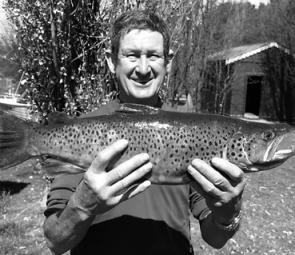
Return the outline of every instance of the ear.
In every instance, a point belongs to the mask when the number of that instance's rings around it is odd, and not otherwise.
[[[115,64],[113,59],[113,55],[110,49],[109,49],[105,51],[105,55],[107,62],[109,68],[112,73],[115,73]]]
[[[174,55],[173,49],[172,51],[170,48],[168,56],[168,61],[166,67],[167,73],[170,73],[172,67],[172,63]]]

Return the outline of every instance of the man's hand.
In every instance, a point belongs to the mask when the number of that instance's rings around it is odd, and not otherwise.
[[[78,202],[83,203],[83,208],[87,208],[95,214],[106,212],[119,203],[134,196],[147,189],[151,185],[150,181],[146,180],[139,183],[134,187],[134,183],[138,181],[148,173],[152,169],[152,165],[149,161],[149,156],[145,153],[138,154],[126,161],[118,165],[109,171],[106,171],[114,159],[118,157],[126,148],[128,144],[128,140],[119,140],[98,153],[96,157],[87,171],[84,176],[83,183],[84,186],[80,192],[81,193],[89,193],[88,199],[91,200],[88,204],[82,201],[86,198],[84,194]]]
[[[198,159],[194,159],[188,169],[188,171],[193,178],[193,182],[191,184],[195,189],[203,195],[206,200],[208,206],[212,213],[215,222],[223,225],[227,225],[231,223],[233,219],[239,212],[241,208],[241,201],[242,195],[245,185],[244,175],[241,169],[235,165],[221,158],[212,158],[212,165],[209,165],[203,161]]]
[[[119,203],[147,189],[150,185],[150,181],[138,181],[151,170],[152,165],[147,154],[139,154],[116,166],[112,167],[112,163],[119,158],[122,153],[127,147],[129,141],[123,140],[119,140],[98,153],[96,157],[87,171],[71,197],[66,207],[59,213],[54,213],[46,218],[44,225],[44,231],[48,246],[54,254],[62,254],[66,251],[76,246],[86,234],[96,215],[102,213],[106,212]],[[114,169],[107,171],[105,170],[112,168]],[[137,185],[134,185],[135,181]]]

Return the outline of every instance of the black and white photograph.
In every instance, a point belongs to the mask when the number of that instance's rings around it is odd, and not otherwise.
[[[0,255],[245,255],[295,255],[295,0],[10,0],[0,0]]]

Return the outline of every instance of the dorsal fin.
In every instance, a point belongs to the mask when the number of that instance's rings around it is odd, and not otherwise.
[[[159,110],[161,109],[150,106],[138,104],[126,103],[122,103],[124,104],[120,104],[120,106],[118,110],[116,110],[116,112],[131,113],[142,113],[157,114]]]
[[[71,119],[70,118],[66,113],[62,112],[52,112],[48,114],[48,124],[64,124],[69,123],[67,122]]]

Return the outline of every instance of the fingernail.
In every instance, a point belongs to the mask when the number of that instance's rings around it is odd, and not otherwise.
[[[187,168],[188,172],[191,173],[195,170],[194,169],[190,164]]]
[[[223,159],[217,157],[213,157],[215,158],[212,158],[211,163],[216,166],[221,164],[223,161]]]
[[[150,186],[151,186],[151,182],[148,180],[145,181],[140,184],[139,183],[139,188],[137,188],[137,193],[143,192],[145,190]]]
[[[127,145],[128,144],[128,140],[126,139],[121,139],[117,141],[119,142],[123,145]]]
[[[151,170],[153,166],[154,165],[150,162],[149,161],[146,165],[147,169]]]
[[[114,143],[112,144],[114,145],[118,148],[125,149],[126,148],[128,144],[128,140],[124,139],[119,139],[121,140],[118,140]]]
[[[142,183],[142,184],[144,188],[146,188],[150,186],[151,184],[152,183],[148,180],[147,180]]]
[[[140,154],[143,160],[148,160],[149,158],[149,154],[145,153],[142,153]]]
[[[195,158],[192,162],[193,165],[198,166],[202,164],[202,160],[201,160],[197,158]]]

